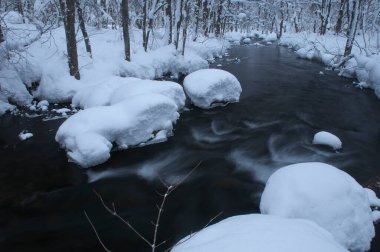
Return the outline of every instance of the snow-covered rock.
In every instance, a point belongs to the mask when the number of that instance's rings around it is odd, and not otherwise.
[[[79,90],[73,97],[72,102],[74,106],[84,109],[97,106],[103,106],[112,105],[127,99],[132,96],[139,95],[160,94],[173,100],[176,104],[179,110],[183,108],[185,104],[186,97],[182,87],[178,83],[167,81],[161,81],[143,80],[135,78],[124,78],[115,76],[100,84]]]
[[[349,252],[333,240],[330,234],[315,224],[307,220],[287,219],[267,215],[251,214],[231,217],[213,225],[209,226],[195,234],[184,238],[172,249],[172,252],[229,252],[233,251],[246,252],[329,252]]]
[[[88,167],[97,165],[107,161],[110,157],[110,151],[114,142],[118,149],[124,149],[144,144],[153,143],[166,140],[167,137],[171,135],[173,125],[179,117],[177,105],[169,98],[159,94],[150,94],[148,95],[137,95],[119,103],[109,106],[102,106],[94,107],[81,111],[67,119],[60,127],[55,137],[56,141],[60,143],[61,147],[66,149],[69,159],[77,163],[83,167]]]
[[[24,141],[34,136],[33,135],[33,134],[29,132],[25,131],[22,131],[18,136],[21,141]]]
[[[314,145],[326,145],[331,147],[335,150],[341,149],[342,147],[342,143],[340,139],[336,136],[330,133],[325,131],[320,131],[322,132],[319,132],[314,135],[313,142]]]
[[[32,100],[32,96],[30,95],[22,81],[15,70],[3,69],[0,72],[0,94],[3,98],[3,102],[6,102],[5,99],[12,103],[16,104],[20,106],[26,106],[31,104]]]
[[[228,72],[223,70],[217,69],[204,69],[192,73],[187,76],[184,81],[184,88],[186,93],[190,98],[193,104],[198,107],[206,109],[211,108],[228,103],[238,102],[242,91],[241,86],[238,80],[235,76]]]
[[[246,38],[242,40],[242,43],[245,44],[250,44],[251,43],[251,39],[250,38]]]
[[[291,165],[281,168],[270,177],[263,192],[260,204],[261,213],[289,218],[305,219],[313,221],[331,233],[336,240],[343,246],[351,251],[366,251],[370,249],[371,240],[375,236],[372,213],[368,196],[366,190],[361,186],[348,174],[332,166],[321,163],[301,163],[299,164]]]

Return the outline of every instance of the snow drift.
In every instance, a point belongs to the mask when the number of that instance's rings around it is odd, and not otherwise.
[[[301,163],[284,167],[275,172],[269,179],[263,192],[260,204],[261,213],[289,218],[306,219],[314,222],[331,233],[336,240],[343,246],[351,251],[366,251],[370,249],[370,244],[372,239],[375,235],[371,209],[367,191],[354,180],[351,176],[340,170],[332,166],[321,163]]]
[[[81,111],[67,119],[59,128],[55,138],[66,151],[70,160],[77,163],[83,167],[95,166],[104,162],[110,158],[110,152],[114,143],[118,149],[125,149],[136,146],[163,141],[171,134],[174,124],[179,117],[177,105],[169,98],[159,94],[149,94],[148,96],[144,95],[131,96],[126,100],[111,106],[102,106],[94,107]]]
[[[279,217],[266,215],[252,214],[231,217],[208,227],[192,235],[181,240],[172,250],[174,252],[208,252],[212,251],[225,252],[237,251],[242,252],[246,251],[249,252],[255,251],[260,252],[323,252],[349,252],[335,242],[329,233],[310,221],[293,219],[284,219]]]
[[[229,103],[238,102],[242,91],[241,86],[239,82],[235,76],[228,72],[223,70],[217,69],[204,69],[192,73],[187,76],[184,81],[184,88],[186,93],[190,98],[193,104],[198,107],[202,108],[207,109],[222,105]]]

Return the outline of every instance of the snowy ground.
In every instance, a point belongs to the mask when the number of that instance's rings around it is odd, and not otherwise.
[[[66,56],[66,42],[63,28],[53,29],[50,33],[46,33],[41,36],[34,25],[19,23],[15,17],[7,26],[11,30],[5,34],[6,40],[1,46],[0,51],[2,58],[9,58],[9,60],[1,60],[0,83],[0,115],[6,111],[14,108],[9,103],[21,106],[27,106],[31,104],[32,99],[45,100],[51,103],[59,103],[70,102],[75,93],[83,88],[102,84],[110,78],[115,76],[128,77],[135,77],[143,79],[154,79],[160,77],[164,74],[169,73],[175,76],[181,73],[185,74],[208,67],[208,61],[212,61],[216,57],[221,57],[229,46],[227,41],[214,38],[200,38],[195,42],[188,40],[184,56],[171,45],[165,46],[163,42],[163,31],[155,31],[154,36],[147,52],[143,51],[140,30],[132,30],[132,62],[124,61],[122,30],[98,29],[88,27],[92,48],[92,59],[86,52],[84,43],[82,38],[78,38],[78,51],[81,80],[76,80],[69,75]],[[32,83],[39,83],[38,89],[32,88]],[[19,49],[16,54],[14,49]],[[32,91],[28,92],[27,88]]]

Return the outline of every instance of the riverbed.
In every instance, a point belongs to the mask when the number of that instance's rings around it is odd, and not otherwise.
[[[204,227],[210,220],[217,221],[233,215],[259,212],[259,202],[266,180],[276,169],[289,164],[314,161],[329,163],[347,172],[360,183],[364,184],[380,174],[380,101],[371,90],[362,90],[355,87],[352,79],[341,78],[319,63],[298,59],[290,49],[273,45],[261,46],[248,45],[231,47],[226,56],[213,62],[212,67],[224,69],[234,74],[242,84],[243,91],[240,102],[211,110],[202,110],[189,106],[175,126],[174,135],[167,142],[113,153],[111,159],[105,164],[86,170],[68,162],[64,152],[54,140],[55,133],[64,119],[43,121],[41,117],[34,118],[6,115],[0,118],[0,251],[103,251],[84,213],[86,211],[106,246],[113,251],[150,251],[149,247],[130,229],[105,210],[95,192],[99,193],[108,205],[114,203],[116,211],[127,220],[144,236],[151,240],[154,229],[151,222],[156,220],[157,210],[156,205],[161,203],[162,198],[159,193],[165,193],[165,185],[174,185],[183,181],[167,198],[158,233],[159,241],[167,241],[158,250],[163,251],[185,236]],[[339,136],[343,143],[343,149],[337,152],[325,147],[312,145],[313,134],[323,129]],[[17,136],[23,129],[33,133],[35,137],[21,142]],[[375,237],[371,252],[380,251],[380,237]]]

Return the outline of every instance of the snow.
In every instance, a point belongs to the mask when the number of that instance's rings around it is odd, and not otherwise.
[[[218,69],[204,69],[192,73],[187,76],[184,80],[184,88],[186,93],[190,98],[193,104],[198,107],[206,109],[212,108],[221,105],[228,103],[238,102],[242,91],[240,84],[236,77],[230,73],[226,71]]]
[[[132,96],[147,94],[160,94],[169,98],[174,101],[180,111],[184,107],[186,98],[182,87],[177,83],[169,81],[161,81],[143,80],[135,78],[124,78],[115,76],[100,84],[79,90],[73,97],[72,102],[74,106],[84,109],[97,106],[103,106],[112,105],[127,99]]]
[[[97,165],[106,162],[110,157],[110,153],[113,142],[118,149],[125,149],[147,143],[151,143],[163,141],[172,133],[173,125],[179,117],[177,105],[169,98],[159,94],[150,94],[148,95],[139,95],[133,96],[128,99],[110,106],[102,106],[94,107],[81,111],[67,119],[59,128],[55,138],[62,148],[65,148],[70,161],[77,163],[83,167],[88,167]]]
[[[370,202],[366,190],[355,181],[351,176],[340,170],[332,166],[322,163],[301,163],[284,167],[272,174],[267,183],[261,198],[260,207],[261,213],[288,218],[306,219],[314,222],[331,233],[336,240],[343,246],[351,251],[366,251],[370,249],[370,244],[372,239],[375,235],[372,213],[370,206]]]
[[[312,33],[302,32],[304,33],[285,33],[280,40],[280,45],[287,46],[294,49],[299,57],[302,58],[319,61],[330,67],[334,67],[342,60],[346,41],[346,37],[329,34],[322,36]],[[376,53],[378,46],[375,39],[371,40],[369,35],[364,35],[360,36],[356,36],[352,52],[353,57],[345,63],[343,68],[339,72],[340,76],[352,78],[355,77],[358,79],[360,88],[361,87],[374,89],[376,95],[380,98],[380,56]],[[365,53],[361,50],[366,47]]]
[[[2,103],[11,103],[16,104],[20,106],[26,106],[31,104],[32,100],[32,96],[30,95],[22,81],[14,70],[6,69],[2,69],[0,72],[0,94],[2,97]]]
[[[19,135],[20,136],[18,136],[21,141],[24,141],[34,136],[33,135],[33,134],[26,131],[22,131]]]
[[[320,131],[322,132],[319,132],[314,135],[313,144],[316,145],[324,145],[332,147],[335,150],[341,149],[342,147],[342,143],[340,139],[336,136],[330,133],[325,131]]]
[[[207,227],[192,236],[184,237],[172,250],[172,252],[205,252],[213,251],[224,252],[237,251],[242,252],[246,251],[249,252],[253,251],[262,252],[322,252],[341,252],[348,251],[335,242],[329,233],[310,221],[294,219],[286,219],[274,216],[255,214],[250,214],[231,217],[213,225]]]

